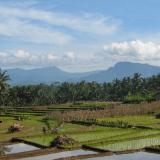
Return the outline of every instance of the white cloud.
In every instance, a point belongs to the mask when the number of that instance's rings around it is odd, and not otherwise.
[[[73,61],[76,59],[76,56],[74,52],[70,51],[71,52],[66,52],[68,53],[64,56],[67,58]]]
[[[74,15],[66,13],[46,11],[32,8],[27,8],[24,10],[25,9],[7,7],[1,6],[0,9],[0,16],[11,18],[25,19],[32,20],[37,20],[42,22],[43,23],[47,23],[54,26],[59,26],[66,27],[70,29],[72,29],[76,31],[85,32],[93,34],[103,35],[115,33],[118,30],[120,22],[116,20],[113,20],[113,18],[100,15],[92,14],[88,14]]]
[[[22,49],[20,49],[15,52],[11,53],[7,52],[0,52],[0,66],[7,67],[40,67],[53,65],[60,66],[65,66],[65,65],[74,63],[75,55],[73,52],[68,52],[64,54],[58,54],[60,55],[53,53],[44,53],[34,54]]]
[[[59,59],[59,57],[53,54],[48,54],[48,56],[47,54],[48,60],[52,60],[50,61],[55,60]]]
[[[25,59],[30,57],[30,54],[24,50],[19,50],[15,53],[15,57],[19,59]]]
[[[29,52],[26,50],[22,49],[18,49],[18,50],[10,52],[0,52],[0,66],[4,68],[33,68],[51,66],[56,66],[61,68],[64,70],[74,72],[80,71],[82,72],[96,69],[99,64],[97,62],[97,57],[96,57],[92,54],[87,53],[87,56],[85,53],[81,54],[78,54],[80,53],[74,51],[70,51],[59,54],[55,53],[56,52],[40,53],[33,53]]]
[[[69,43],[72,39],[72,37],[66,34],[46,28],[35,25],[33,25],[27,21],[23,21],[16,18],[12,18],[6,19],[3,17],[1,17],[0,20],[0,35],[8,36],[11,37],[15,37],[25,41],[33,42],[37,43],[41,43],[58,44],[64,44]]]
[[[150,42],[152,41],[144,42],[140,40],[134,40],[136,41],[132,41],[126,42],[128,41],[122,42],[116,42],[104,45],[104,49],[103,56],[112,58],[113,60],[118,61],[122,60],[125,61],[127,60],[132,61],[137,61],[141,62],[154,63],[156,64],[160,62],[160,43]]]

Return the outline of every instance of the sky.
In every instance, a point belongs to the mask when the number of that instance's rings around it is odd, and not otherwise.
[[[106,69],[118,62],[123,61],[146,63],[154,65],[160,65],[160,13],[159,8],[160,4],[160,0],[0,0],[0,68],[27,68],[25,69],[52,66],[56,66],[66,71],[73,72],[83,72]]]

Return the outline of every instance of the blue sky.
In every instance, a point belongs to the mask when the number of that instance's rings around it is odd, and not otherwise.
[[[160,2],[159,0],[80,0],[0,0],[0,67],[5,68],[30,68],[50,66],[56,66],[71,72],[81,72],[95,70],[105,69],[120,61],[127,61],[145,63],[156,65],[160,65],[160,14],[159,10]]]

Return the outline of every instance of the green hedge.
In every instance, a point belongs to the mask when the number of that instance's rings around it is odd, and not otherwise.
[[[143,95],[141,94],[133,95],[129,95],[124,98],[123,103],[132,103],[137,104],[143,102],[148,102],[149,103],[156,100],[155,95],[154,93],[148,93]]]

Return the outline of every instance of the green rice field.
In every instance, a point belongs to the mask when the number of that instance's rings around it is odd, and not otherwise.
[[[59,122],[55,119],[51,119],[45,120],[46,115],[47,117],[47,112],[51,111],[53,106],[45,106],[42,111],[42,107],[36,109],[31,107],[35,114],[27,112],[27,108],[23,109],[24,113],[21,108],[19,112],[13,111],[8,108],[6,112],[1,113],[0,119],[3,123],[0,123],[0,142],[4,142],[9,141],[14,137],[16,137],[48,147],[49,147],[52,141],[59,135],[66,135],[71,138],[75,140],[75,144],[66,144],[61,147],[68,148],[80,147],[85,144],[85,145],[92,146],[98,148],[115,151],[120,151],[136,149],[153,146],[160,145],[160,119],[156,119],[154,114],[139,115],[129,116],[121,116],[97,118],[98,122],[105,121],[110,122],[123,121],[135,126],[145,126],[150,127],[153,129],[139,128],[134,127],[130,128],[106,127],[107,126],[92,125],[86,126],[88,125],[73,124],[70,122],[63,122],[63,124],[59,126],[57,132],[52,132],[54,133],[48,132],[44,133],[43,128],[49,127],[53,128],[57,127]],[[95,104],[87,102],[87,103],[74,104],[74,108],[83,107],[94,107],[99,105],[99,107],[108,107],[110,103],[100,102]],[[8,128],[15,123],[21,124],[23,127],[22,131],[13,133],[8,133]],[[71,104],[64,104],[59,107],[60,108],[71,108]],[[26,117],[22,120],[17,120],[19,116]]]

